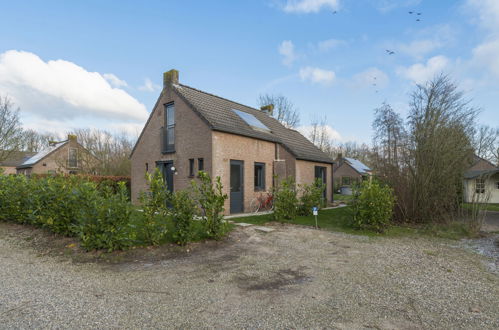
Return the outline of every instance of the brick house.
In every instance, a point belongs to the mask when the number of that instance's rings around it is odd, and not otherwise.
[[[220,176],[226,193],[229,197],[225,205],[226,213],[237,213],[249,211],[250,201],[263,192],[270,191],[273,186],[274,176],[281,178],[293,176],[298,184],[312,183],[316,177],[321,178],[326,185],[325,199],[332,201],[332,160],[297,131],[285,127],[278,121],[269,115],[272,110],[271,105],[258,110],[199,90],[179,83],[177,70],[164,73],[163,89],[147,121],[131,154],[131,183],[132,201],[136,202],[140,192],[147,189],[145,171],[152,173],[157,166],[162,172],[169,190],[185,189],[190,186],[190,182],[199,170],[204,170],[213,177]]]
[[[499,167],[484,159],[477,156],[474,156],[471,167],[464,173],[464,202],[471,202],[475,201],[491,203],[499,203]]]
[[[351,186],[353,183],[360,182],[364,180],[370,179],[372,175],[372,170],[362,162],[358,160],[353,158],[343,157],[340,153],[335,161],[333,176],[334,178],[334,189],[341,190],[342,194],[351,194]]]
[[[68,140],[57,142],[50,142],[49,145],[37,153],[26,159],[16,167],[17,174],[22,174],[26,175],[35,174],[49,174],[53,173],[72,174],[76,174],[81,172],[90,173],[95,173],[95,168],[99,160],[90,153],[80,144],[79,144],[75,135],[68,135]]]
[[[15,151],[17,152],[14,152],[10,153],[8,157],[2,161],[0,161],[0,169],[2,169],[1,173],[6,174],[16,174],[17,172],[16,168],[23,163],[28,159],[37,153],[33,152]]]

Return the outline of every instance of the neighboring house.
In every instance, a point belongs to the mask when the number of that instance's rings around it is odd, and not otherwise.
[[[477,156],[474,156],[474,160],[472,166],[465,172],[464,179],[464,202],[472,202],[499,203],[499,168],[490,162]]]
[[[275,175],[279,178],[293,177],[298,184],[311,183],[319,176],[327,186],[325,196],[328,201],[332,201],[332,167],[333,161],[296,130],[288,129],[268,114],[272,111],[271,105],[258,110],[178,83],[178,71],[172,70],[164,74],[164,87],[142,132],[131,154],[131,181],[132,200],[136,202],[141,191],[147,191],[145,171],[152,173],[156,167],[160,169],[170,190],[180,190],[189,187],[191,181],[199,170],[204,170],[213,177],[220,176],[225,192],[229,197],[226,203],[226,213],[237,213],[249,211],[250,201],[261,193],[272,189]]]
[[[367,166],[357,159],[345,157],[345,159],[340,153],[335,161],[333,176],[334,178],[334,185],[335,189],[341,190],[341,194],[351,194],[351,188],[352,184],[366,180],[371,178],[372,174],[372,170]]]
[[[3,174],[17,174],[16,167],[20,165],[29,158],[36,154],[33,152],[16,151],[11,153],[10,154],[6,160],[0,161],[0,167],[3,171]]]
[[[50,142],[48,146],[32,156],[24,160],[21,164],[16,167],[17,173],[26,175],[35,174],[53,174],[57,173],[70,174],[76,174],[82,172],[89,173],[93,173],[95,168],[98,163],[98,159],[92,155],[81,145],[77,141],[76,135],[68,135],[68,140],[57,142]]]

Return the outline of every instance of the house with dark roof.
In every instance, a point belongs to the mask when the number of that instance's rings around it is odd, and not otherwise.
[[[352,194],[351,188],[352,184],[361,182],[361,181],[370,179],[372,175],[372,170],[366,165],[360,161],[356,159],[347,157],[342,157],[342,154],[339,154],[335,162],[333,174],[334,180],[334,186],[336,190],[340,190],[342,194]]]
[[[28,159],[37,153],[33,152],[19,151],[13,151],[15,152],[10,152],[7,158],[2,161],[0,161],[0,169],[2,169],[2,171],[0,171],[4,174],[16,174],[17,172],[16,168],[23,163]]]
[[[80,144],[78,143],[76,135],[69,134],[67,140],[61,141],[53,141],[47,146],[38,152],[24,159],[21,163],[16,166],[16,173],[25,175],[36,174],[53,174],[57,173],[64,174],[75,174],[83,172],[88,173],[94,173],[96,165],[99,163],[98,159],[94,156]]]
[[[471,167],[464,173],[464,202],[499,203],[499,168],[487,160],[484,159],[475,155]]]
[[[229,197],[226,206],[226,213],[237,213],[249,211],[251,200],[263,193],[268,192],[273,188],[275,178],[294,177],[297,184],[312,183],[318,177],[326,184],[325,199],[332,201],[332,168],[333,160],[315,146],[296,130],[286,128],[270,115],[273,109],[271,105],[257,109],[181,84],[178,79],[178,71],[172,70],[164,73],[164,86],[131,154],[131,180],[132,200],[137,201],[140,192],[148,190],[144,172],[152,172],[156,168],[160,169],[170,190],[184,189],[190,186],[190,182],[201,169],[213,177],[220,176],[226,193]]]

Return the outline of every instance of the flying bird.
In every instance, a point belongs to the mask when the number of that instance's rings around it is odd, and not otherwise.
[[[418,19],[416,19],[417,22],[418,20],[418,22],[422,20]]]
[[[387,49],[384,51],[386,51],[388,55],[392,55],[396,53],[395,52]]]
[[[418,12],[417,15],[419,16],[423,13],[420,12]]]
[[[337,11],[333,11],[332,14],[337,14]]]
[[[411,14],[415,13],[412,11],[407,12],[410,14]]]

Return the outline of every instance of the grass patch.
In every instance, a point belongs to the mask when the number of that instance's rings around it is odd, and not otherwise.
[[[339,202],[341,201],[347,203],[345,202],[349,202],[353,199],[353,195],[352,195],[334,194],[334,200],[335,202]]]
[[[488,211],[492,211],[499,212],[499,204],[495,203],[492,203],[484,205],[484,209],[485,209]],[[471,209],[472,207],[471,203],[463,203],[462,206],[465,209]]]
[[[379,233],[367,230],[360,230],[351,225],[351,220],[353,215],[350,207],[337,208],[319,211],[317,221],[320,229],[358,235],[362,235],[376,237],[416,237],[420,236],[429,237],[434,237],[457,240],[458,239],[470,237],[470,233],[462,223],[457,223],[433,225],[420,225],[416,226],[402,225],[392,225],[383,233]],[[242,222],[257,225],[263,225],[273,221],[272,214],[266,214],[230,219],[235,222]],[[283,221],[283,223],[287,223],[315,227],[315,220],[314,216],[299,216],[295,219],[290,221]]]

